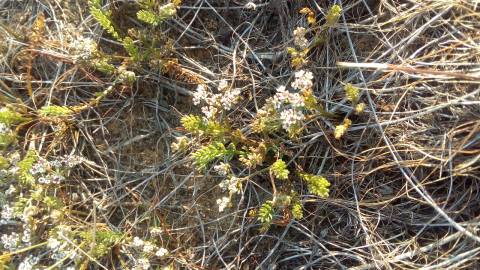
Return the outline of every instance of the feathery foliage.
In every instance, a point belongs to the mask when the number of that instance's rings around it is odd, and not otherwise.
[[[270,167],[270,172],[277,178],[281,180],[285,180],[288,179],[289,171],[286,164],[282,159],[279,159],[273,163]]]
[[[329,195],[329,188],[331,184],[330,183],[325,177],[317,175],[302,173],[300,173],[300,177],[305,181],[306,181],[308,186],[309,192],[315,195],[319,196],[323,198],[327,198]]]

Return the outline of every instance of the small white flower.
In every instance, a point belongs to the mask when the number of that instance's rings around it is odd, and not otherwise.
[[[296,93],[290,93],[290,92],[286,90],[286,87],[282,85],[277,88],[277,92],[271,101],[277,110],[280,110],[284,105],[289,104],[294,107],[301,107],[305,106],[304,100],[302,96],[300,94]]]
[[[8,186],[10,187],[5,191],[5,193],[7,196],[14,194],[16,192],[16,188],[12,185]]]
[[[303,70],[298,70],[300,71],[295,72],[295,81],[290,85],[294,88],[300,90],[307,90],[312,88],[313,86],[313,76],[312,72]]]
[[[47,177],[42,177],[44,176],[40,177],[37,179],[37,180],[39,184],[50,184],[50,179]]]
[[[31,240],[31,232],[30,228],[26,228],[23,233],[22,238],[21,237],[22,242],[28,245],[30,244]]]
[[[228,82],[225,80],[221,80],[219,83],[218,90],[223,92],[224,91],[228,88]]]
[[[199,105],[202,101],[206,100],[210,97],[210,93],[208,92],[207,91],[206,86],[202,84],[199,84],[197,87],[196,92],[194,92],[193,97],[193,104],[195,105]]]
[[[223,212],[226,207],[227,207],[230,202],[230,198],[228,197],[223,197],[219,199],[218,198],[216,202],[217,202],[219,208],[219,212]]]
[[[134,267],[135,270],[148,270],[150,267],[150,263],[148,259],[146,258],[142,258],[137,261],[135,266]]]
[[[210,119],[215,117],[218,112],[218,109],[216,107],[210,106],[205,106],[201,108],[201,109],[204,114],[206,118],[206,119]]]
[[[230,165],[227,163],[222,162],[212,168],[215,169],[213,170],[219,174],[219,175],[226,176],[230,171]]]
[[[294,42],[295,46],[299,47],[300,49],[304,49],[308,47],[308,41],[305,37],[305,35],[307,31],[305,28],[301,27],[297,27],[294,31],[293,33],[294,37]]]
[[[288,131],[291,127],[300,123],[305,118],[302,112],[297,110],[292,109],[289,109],[282,111],[280,115],[280,119],[282,120],[282,127],[286,130]]]
[[[221,97],[220,101],[224,110],[228,111],[229,110],[238,102],[240,95],[241,92],[240,89],[233,89],[229,91],[226,91]]]
[[[60,161],[64,163],[66,167],[71,168],[72,168],[84,162],[85,161],[82,157],[74,155],[67,155],[69,156],[65,156],[64,155],[63,160]]]
[[[228,190],[231,194],[240,193],[239,184],[239,180],[237,177],[233,176],[222,181],[218,186],[224,190]],[[218,201],[217,202],[218,204]]]
[[[17,248],[20,241],[20,238],[18,234],[14,232],[13,231],[10,235],[6,234],[3,234],[0,238],[0,240],[4,248],[11,251],[15,250]]]
[[[11,130],[7,125],[2,122],[0,122],[0,134],[4,134],[12,132],[11,131]]]
[[[249,9],[256,10],[257,6],[256,4],[252,2],[247,2],[249,3],[245,4],[245,8]]]
[[[19,265],[17,269],[20,270],[29,270],[33,269],[34,266],[38,263],[39,259],[38,257],[35,257],[31,255],[30,255],[24,259]]]
[[[7,221],[8,221],[14,218],[14,209],[8,205],[4,205],[4,206],[1,213],[1,219]]]
[[[53,250],[57,250],[61,246],[61,242],[57,239],[53,237],[49,237],[47,241],[47,247],[48,247]]]
[[[169,253],[169,252],[166,248],[160,247],[162,248],[159,248],[155,254],[158,257],[164,257],[168,255]]]
[[[74,41],[70,44],[70,49],[73,55],[75,55],[75,59],[76,61],[81,60],[86,60],[90,59],[94,56],[97,51],[97,43],[93,40],[89,38],[81,37],[80,37]]]
[[[49,165],[48,161],[42,158],[40,158],[34,165],[33,163],[32,169],[31,167],[30,172],[32,175],[45,173],[47,170],[49,166]]]
[[[142,247],[145,243],[143,240],[136,236],[135,236],[133,240],[132,244],[134,247],[138,247],[138,248]]]
[[[150,233],[154,236],[159,236],[163,233],[163,229],[159,227],[154,227],[150,229]]]
[[[148,253],[153,253],[153,252],[156,248],[156,247],[153,243],[149,242],[144,242],[143,251],[144,252],[150,254]]]
[[[63,175],[56,173],[49,175],[50,177],[50,182],[54,184],[58,184],[65,180],[65,177]]]

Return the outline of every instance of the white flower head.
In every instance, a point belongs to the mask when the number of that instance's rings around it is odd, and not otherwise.
[[[150,263],[148,259],[146,258],[140,258],[136,263],[133,269],[138,270],[148,270],[150,267]]]
[[[143,246],[145,243],[142,239],[136,236],[133,239],[132,246],[133,244],[133,246],[138,248],[143,247]]]
[[[201,108],[202,112],[207,120],[214,118],[217,114],[218,113],[218,109],[216,107],[210,106],[205,106]]]
[[[159,227],[154,227],[150,229],[150,233],[154,236],[159,236],[163,233],[163,229]]]
[[[307,90],[312,88],[313,86],[313,73],[309,71],[302,70],[298,70],[300,71],[295,72],[295,81],[290,85],[294,88],[300,90]]]
[[[233,106],[236,105],[239,99],[241,93],[240,89],[232,89],[229,91],[225,91],[222,96],[221,94],[220,102],[224,110],[228,111],[228,110],[232,109]]]
[[[231,194],[240,193],[239,183],[239,179],[237,177],[233,176],[222,181],[219,185],[219,187],[226,191],[228,190]]]
[[[93,40],[89,38],[81,37],[79,37],[79,38],[73,41],[70,45],[70,49],[76,60],[88,60],[92,58],[97,52],[97,43]]]
[[[282,121],[282,127],[287,131],[291,129],[294,125],[297,125],[301,123],[304,119],[305,118],[302,112],[298,110],[292,109],[288,109],[283,111],[280,113],[280,118]]]
[[[8,221],[14,218],[14,209],[8,205],[4,205],[1,213],[1,217],[2,221]]]
[[[21,241],[27,245],[30,245],[31,239],[31,232],[30,228],[25,228],[22,235]]]
[[[11,130],[5,123],[1,122],[0,123],[0,134],[4,134],[12,132],[11,131]]]
[[[219,212],[223,212],[225,208],[229,205],[230,201],[230,198],[228,197],[221,197],[223,198],[217,199],[216,203],[217,202],[219,208]]]
[[[11,251],[15,250],[17,248],[20,241],[20,238],[18,233],[13,232],[10,234],[4,234],[0,237],[0,241],[4,248]]]
[[[253,2],[251,1],[245,4],[245,8],[255,10],[257,9],[257,5]]]
[[[51,236],[51,237],[48,238],[47,243],[47,247],[54,251],[59,249],[61,245],[61,242],[56,238]]]
[[[145,243],[144,241],[143,252],[144,252],[148,254],[153,253],[153,252],[156,248],[156,247],[153,243],[146,241]]]
[[[289,104],[294,107],[301,107],[305,106],[304,99],[299,93],[292,93],[287,90],[285,86],[282,85],[277,88],[277,91],[275,95],[271,100],[274,106],[277,110],[280,110],[284,105]]]
[[[17,269],[20,270],[29,270],[33,269],[34,266],[39,262],[39,258],[31,255],[30,255],[24,259],[19,265]]]
[[[211,97],[209,96],[211,95],[207,90],[206,86],[203,84],[199,84],[196,89],[196,92],[194,92],[193,97],[193,103],[194,105],[198,105],[203,101],[204,101]]]
[[[228,86],[228,82],[226,80],[222,80],[219,82],[218,89],[218,90],[222,92],[227,90]]]
[[[301,49],[304,49],[308,47],[308,41],[305,37],[307,30],[303,27],[298,27],[294,30],[293,34],[294,38],[294,45]]]
[[[164,257],[168,255],[169,253],[169,252],[166,248],[162,247],[160,247],[155,254],[156,256],[162,258],[160,257]]]
[[[214,171],[218,173],[220,175],[225,176],[229,173],[231,168],[229,164],[227,163],[222,162],[212,168],[214,169]]]
[[[33,175],[38,174],[42,174],[46,172],[49,167],[49,162],[46,160],[42,158],[39,158],[36,163],[31,167],[30,172]]]

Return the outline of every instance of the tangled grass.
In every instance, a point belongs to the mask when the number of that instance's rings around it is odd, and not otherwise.
[[[247,181],[231,208],[219,213],[217,200],[222,197],[217,186],[222,177],[212,172],[194,170],[190,156],[172,150],[172,141],[183,134],[180,117],[201,112],[191,101],[198,85],[218,85],[223,79],[243,91],[239,104],[225,115],[240,127],[247,127],[277,86],[295,81],[290,52],[297,26],[309,29],[311,17],[324,24],[332,1],[182,1],[173,17],[143,33],[147,26],[135,16],[139,8],[130,1],[102,1],[102,8],[111,11],[112,20],[120,35],[131,35],[139,40],[128,45],[147,44],[143,35],[157,39],[161,50],[147,62],[130,63],[131,50],[103,30],[89,13],[87,1],[0,1],[0,84],[2,111],[12,113],[2,121],[0,182],[2,213],[0,266],[6,269],[29,269],[33,267],[85,269],[355,269],[477,269],[480,254],[478,223],[480,157],[480,2],[473,0],[440,1],[434,0],[335,1],[342,9],[340,20],[327,31],[320,42],[305,55],[305,65],[314,75],[313,95],[330,117],[316,117],[304,125],[309,127],[295,138],[274,134],[288,165],[301,167],[304,171],[325,177],[331,184],[328,198],[300,191],[297,198],[302,204],[302,217],[295,219],[286,212],[275,212],[272,225],[266,231],[253,213],[272,197],[268,173]],[[83,63],[71,49],[76,40],[88,38],[98,44],[97,63]],[[343,91],[348,84],[360,90],[358,100],[366,106],[356,114],[352,98]],[[352,122],[339,137],[334,131],[346,119]],[[46,171],[31,173],[32,165],[42,163]],[[307,6],[314,14],[298,12]],[[300,181],[295,187],[301,191],[306,189]],[[195,151],[190,144],[184,151]]]

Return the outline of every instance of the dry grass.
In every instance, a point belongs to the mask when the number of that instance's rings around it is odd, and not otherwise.
[[[444,1],[432,0],[335,1],[343,6],[343,16],[324,44],[313,50],[308,58],[315,77],[315,93],[327,110],[343,116],[353,110],[343,96],[343,85],[350,82],[362,89],[362,99],[367,105],[365,113],[351,116],[354,124],[342,140],[334,140],[332,131],[337,122],[324,119],[312,119],[309,130],[298,141],[285,141],[295,163],[310,171],[325,175],[332,183],[330,198],[325,200],[306,195],[301,197],[306,204],[305,219],[273,227],[266,233],[260,233],[256,222],[247,213],[261,204],[267,192],[259,186],[248,185],[236,207],[226,214],[217,212],[214,176],[197,177],[186,159],[170,151],[171,136],[177,134],[179,114],[197,110],[190,103],[189,95],[195,86],[190,77],[213,83],[225,77],[248,90],[249,96],[233,114],[247,120],[278,84],[293,77],[285,47],[291,46],[293,28],[307,24],[299,9],[307,5],[322,19],[329,1],[278,1],[258,2],[256,10],[244,8],[245,1],[184,1],[177,17],[169,21],[167,35],[175,39],[176,56],[183,70],[164,74],[144,67],[132,87],[119,87],[96,107],[92,107],[75,116],[61,133],[54,133],[51,123],[34,122],[21,129],[23,147],[33,144],[44,155],[76,153],[90,160],[74,173],[70,182],[59,194],[71,210],[83,211],[87,216],[70,213],[67,218],[80,227],[95,223],[132,235],[147,235],[148,227],[155,224],[166,230],[162,240],[171,252],[170,262],[184,269],[477,269],[480,253],[479,218],[480,176],[480,2],[469,0]],[[80,105],[111,84],[111,78],[74,64],[66,48],[69,36],[82,35],[101,40],[102,48],[122,55],[121,48],[101,32],[86,10],[84,1],[6,1],[0,2],[1,36],[0,90],[3,104],[18,99],[31,113],[45,104]],[[32,26],[42,12],[47,19],[40,42],[32,42]],[[99,262],[105,269],[115,269],[113,260]],[[83,198],[73,199],[74,194],[84,194]],[[117,1],[111,4],[120,7],[124,1]],[[124,20],[129,23],[134,19],[127,16]]]

